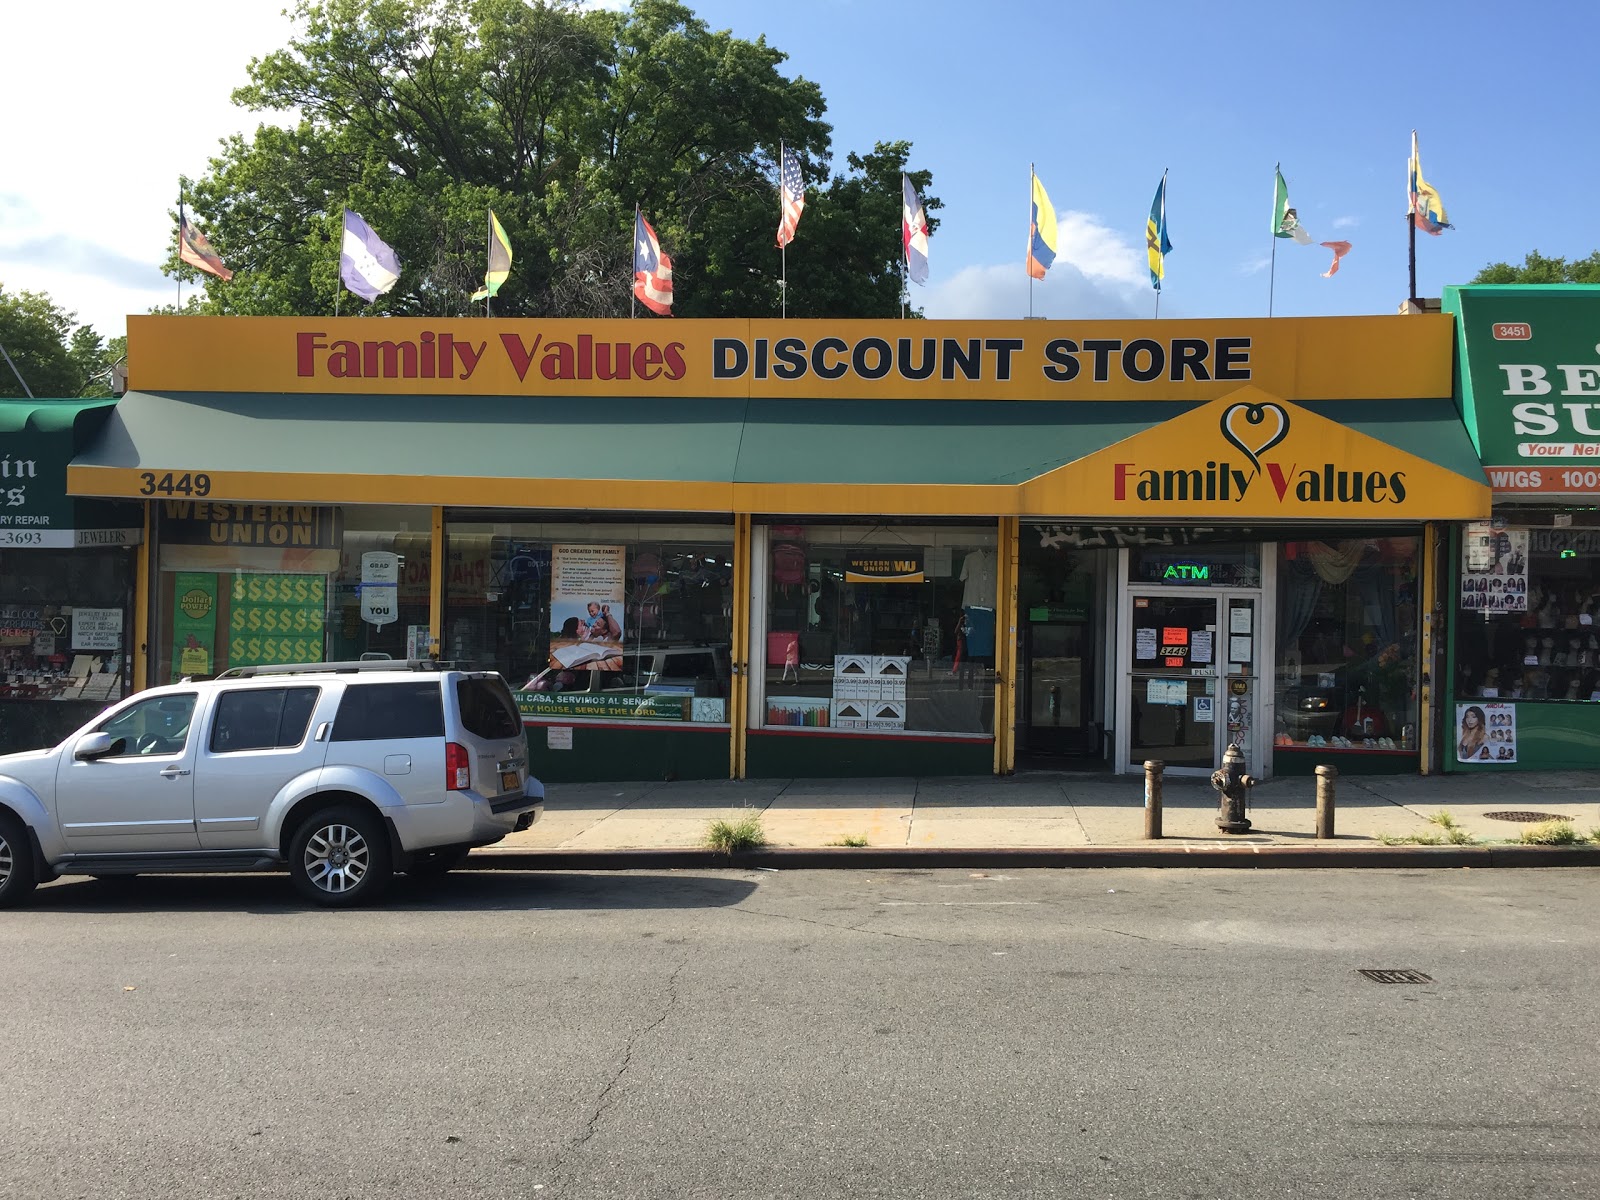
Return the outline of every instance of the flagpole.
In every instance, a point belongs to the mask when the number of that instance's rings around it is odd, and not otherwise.
[[[1269,277],[1269,319],[1273,314],[1275,294],[1275,255],[1277,238],[1275,228],[1272,233],[1271,253]],[[1274,198],[1272,204],[1272,214],[1269,220],[1269,227],[1276,225],[1277,211],[1277,178],[1281,170],[1281,162],[1275,164],[1274,187]]]
[[[1160,251],[1160,239],[1165,228],[1165,210],[1167,199],[1167,191],[1166,187],[1168,169],[1164,169],[1161,187],[1161,202],[1160,223],[1157,231],[1158,247],[1158,254]],[[1159,311],[1162,288],[1161,283],[1164,283],[1164,252],[1162,256],[1163,279],[1156,287],[1154,319],[1159,319]]]
[[[781,318],[786,319],[787,282],[786,269],[786,241],[780,248],[781,261],[780,292]],[[780,220],[780,227],[784,219],[782,174],[785,143],[780,138],[779,173]]]
[[[493,223],[492,210],[486,210],[487,214],[486,219],[486,293],[488,289],[489,259],[492,255],[493,243]],[[485,318],[492,317],[492,294],[485,294]]]
[[[635,211],[635,224],[633,234],[633,241],[632,254],[636,268],[639,254],[638,239],[640,207],[636,202]],[[630,319],[637,319],[637,281],[635,277],[635,286],[630,291]]]
[[[1416,245],[1415,198],[1411,192],[1417,168],[1417,151],[1416,132],[1413,128],[1412,133],[1413,143],[1411,156],[1408,163],[1408,177],[1407,181],[1408,209],[1406,216],[1408,231],[1408,263],[1409,285],[1408,297],[1414,304],[1418,299],[1418,291],[1416,279]]]
[[[175,274],[177,282],[177,309],[181,314],[182,300],[182,280],[181,276],[182,258],[182,237],[184,218],[184,197],[180,180],[179,214],[180,218],[180,227],[179,231],[180,237],[180,258],[179,269]]]

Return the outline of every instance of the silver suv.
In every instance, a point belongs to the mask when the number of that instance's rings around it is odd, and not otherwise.
[[[175,872],[258,871],[286,865],[297,890],[319,904],[344,907],[376,899],[396,871],[440,874],[463,861],[468,851],[529,827],[543,812],[544,786],[528,774],[523,726],[514,699],[499,674],[452,670],[433,663],[380,661],[235,668],[210,681],[155,687],[124,700],[55,748],[0,757],[0,907],[20,903],[38,882],[66,874],[104,876]]]

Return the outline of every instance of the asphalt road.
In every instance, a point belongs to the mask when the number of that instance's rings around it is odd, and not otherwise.
[[[1600,1194],[1600,879],[1593,871],[1168,871],[694,872],[618,875],[478,873],[396,888],[385,910],[334,914],[301,908],[282,877],[181,878],[51,884],[30,910],[0,914],[0,1195],[23,1197],[1015,1197],[1592,1197]],[[1424,971],[1432,984],[1376,984],[1360,969]]]

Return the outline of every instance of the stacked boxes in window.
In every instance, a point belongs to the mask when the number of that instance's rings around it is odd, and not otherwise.
[[[908,656],[873,656],[871,683],[873,689],[867,725],[868,730],[904,730],[906,721],[907,701],[907,682],[910,660]]]
[[[871,705],[874,696],[873,657],[865,655],[835,655],[834,662],[833,693],[830,705],[830,725],[836,729],[863,731],[867,729]]]

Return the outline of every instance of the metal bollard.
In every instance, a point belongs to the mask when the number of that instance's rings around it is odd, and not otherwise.
[[[1144,837],[1148,840],[1158,840],[1163,837],[1162,826],[1162,796],[1164,760],[1145,760],[1145,782]]]
[[[1333,765],[1320,765],[1315,768],[1316,782],[1316,838],[1323,840],[1332,840],[1335,836],[1335,783],[1338,773]]]

